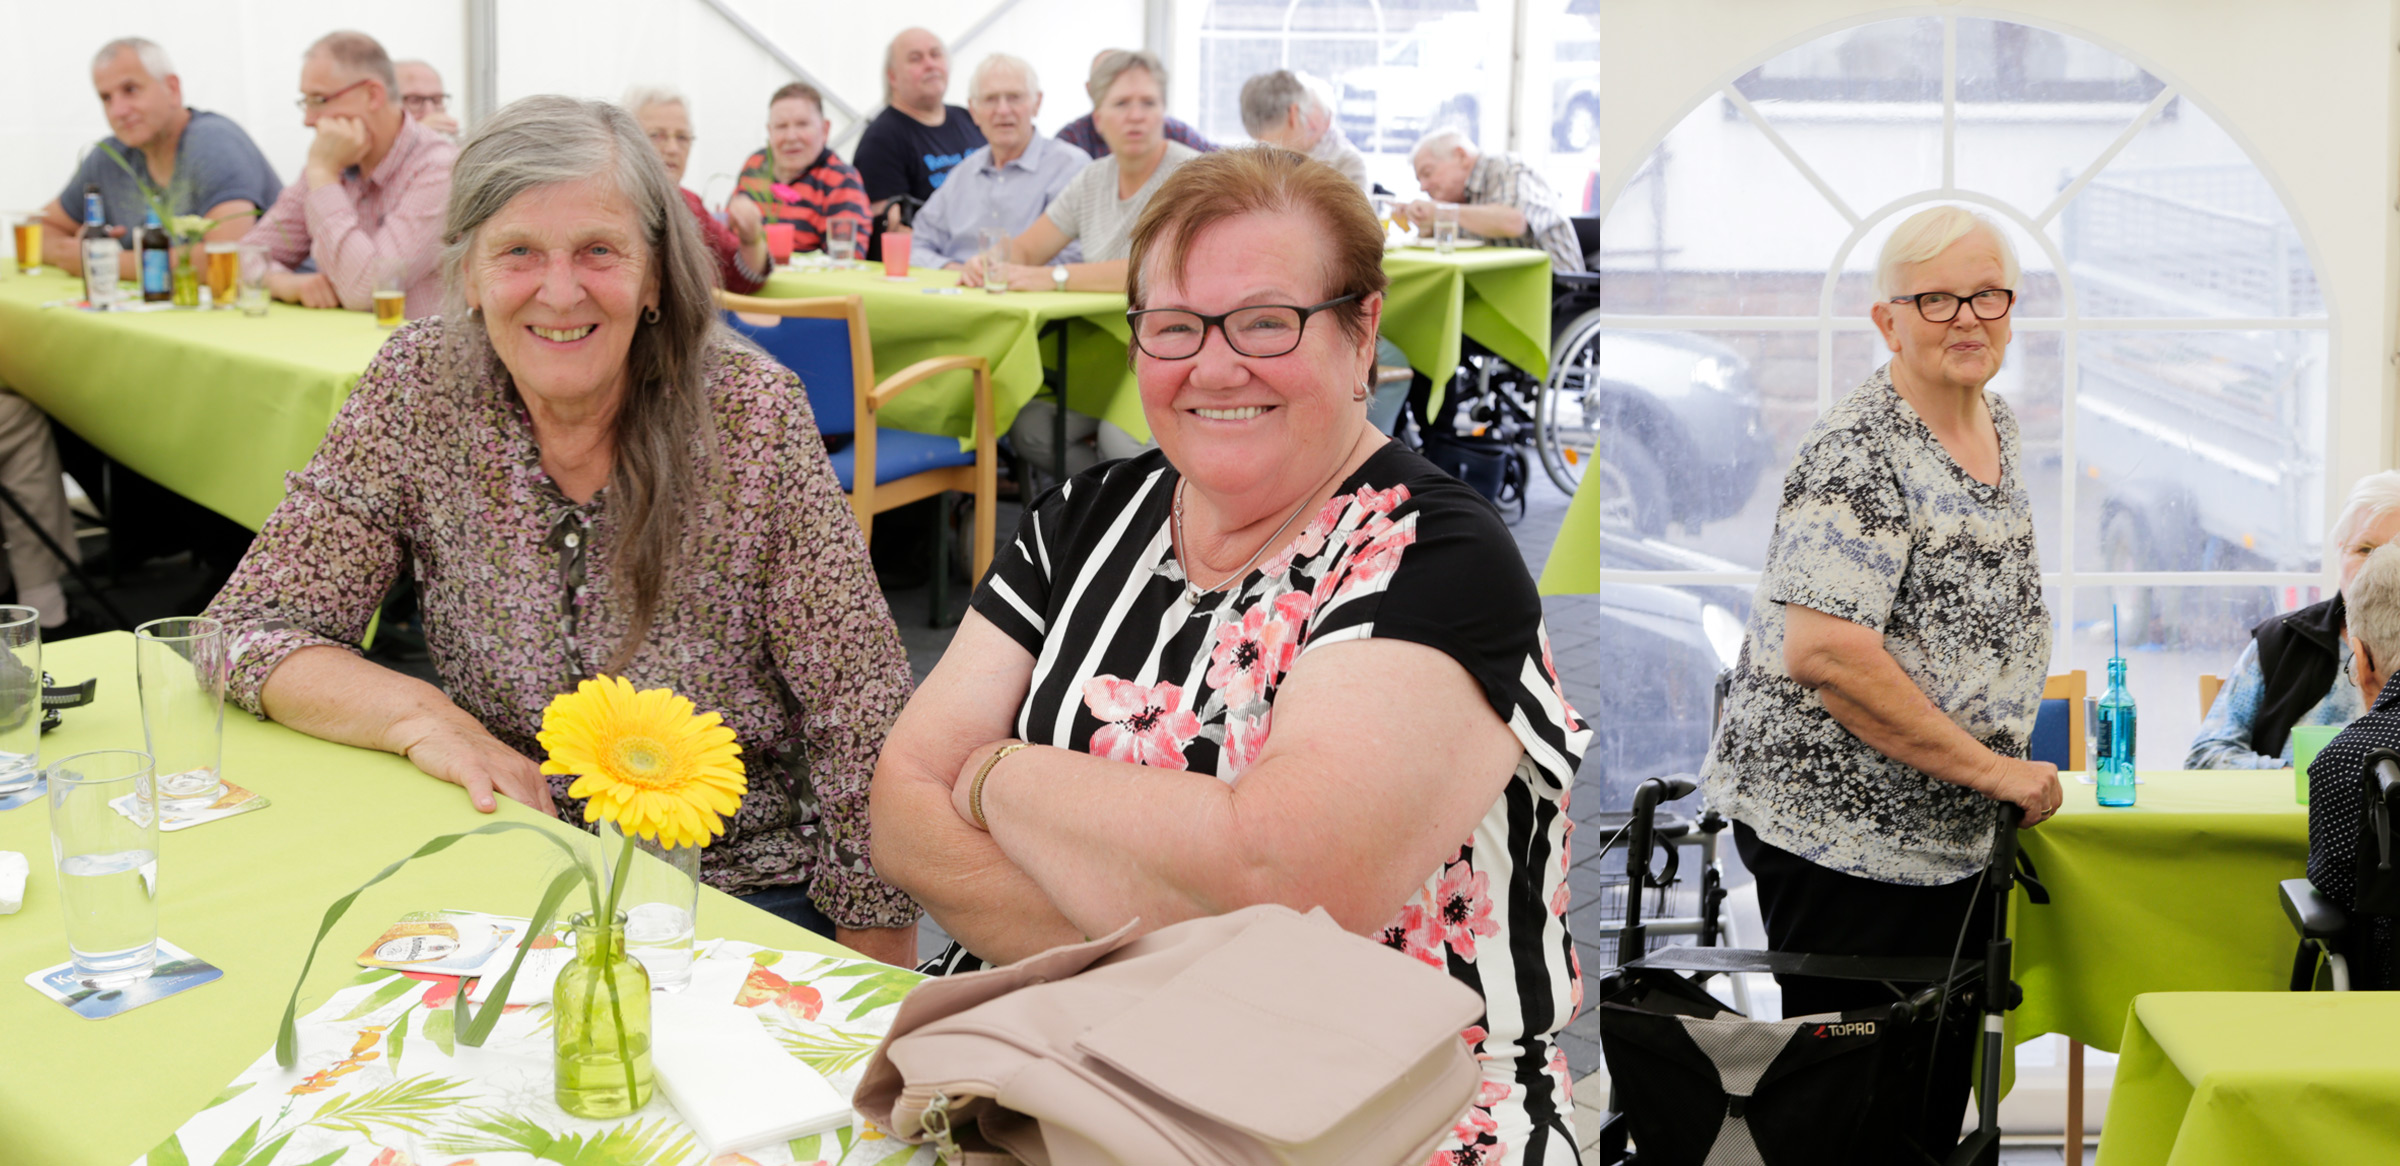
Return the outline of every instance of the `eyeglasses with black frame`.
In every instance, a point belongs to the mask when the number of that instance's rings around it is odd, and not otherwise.
[[[446,111],[446,104],[452,95],[446,92],[428,94],[404,94],[401,98],[402,105],[413,112],[421,107],[437,111]]]
[[[305,113],[320,109],[350,92],[376,79],[372,78],[362,78],[329,94],[323,95],[306,94],[295,100],[295,106]]]
[[[1235,353],[1257,359],[1286,355],[1298,347],[1309,317],[1359,298],[1354,292],[1308,307],[1285,305],[1253,305],[1211,316],[1183,309],[1143,309],[1127,313],[1137,348],[1154,359],[1180,360],[1195,357],[1204,344],[1208,328],[1215,326]]]
[[[1913,303],[1923,319],[1931,323],[1947,323],[1956,319],[1962,302],[1971,304],[1974,316],[1979,320],[1994,321],[2007,316],[2013,303],[2014,290],[1995,288],[1982,290],[1964,298],[1945,292],[1931,292],[1892,297],[1890,303]]]

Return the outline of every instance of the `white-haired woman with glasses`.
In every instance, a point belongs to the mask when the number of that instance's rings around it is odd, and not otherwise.
[[[2027,826],[2055,812],[2063,795],[2053,765],[2025,760],[2051,647],[2016,421],[2005,402],[1985,389],[2002,365],[2019,268],[2011,245],[1988,219],[1954,207],[1935,207],[1904,220],[1882,250],[1873,318],[1892,357],[1812,427],[1790,472],[1720,733],[1704,771],[1708,802],[1732,820],[1739,853],[1756,877],[1770,948],[1793,952],[1947,957],[1962,934],[1988,934],[1988,898],[1973,893],[1993,836],[1996,800],[2017,805]],[[1972,1031],[1947,1032],[1934,1069],[1936,1092],[1917,1137],[1937,1159],[1956,1141],[1967,1096]],[[1796,1016],[1890,1002],[1882,985],[1783,977],[1785,1015]]]
[[[1484,1088],[1433,1160],[1446,1165],[1575,1161],[1565,1060],[1553,1037],[1581,1002],[1566,927],[1566,795],[1589,733],[1558,691],[1533,582],[1497,513],[1469,488],[1373,429],[1365,415],[1384,286],[1380,229],[1362,193],[1329,167],[1276,148],[1205,154],[1176,171],[1144,212],[1130,244],[1133,364],[1158,450],[1090,469],[1037,499],[978,591],[971,615],[887,738],[872,792],[876,870],[913,894],[959,943],[938,962],[945,971],[1013,961],[1139,920],[1145,930],[1267,902],[1315,908],[1486,993],[1487,1015],[1465,1034],[1483,1063]]]
[[[2339,563],[2339,591],[2329,599],[2259,622],[2194,738],[2185,762],[2186,769],[2278,769],[2292,766],[2291,729],[2301,726],[2342,726],[2359,717],[2369,704],[2355,681],[2344,594],[2370,553],[2400,536],[2400,471],[2387,470],[2360,478],[2328,535],[2326,558]]]

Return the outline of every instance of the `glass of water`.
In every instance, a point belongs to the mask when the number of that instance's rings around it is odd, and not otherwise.
[[[84,985],[98,989],[122,988],[149,976],[155,959],[157,923],[158,802],[150,756],[137,750],[105,750],[72,755],[56,762],[48,771],[47,797],[65,933],[75,972]]]
[[[143,623],[136,630],[137,673],[146,738],[155,763],[160,796],[173,803],[197,808],[213,804],[222,792],[223,697],[228,673],[227,635],[220,621],[207,617],[172,617]]]
[[[1437,253],[1446,255],[1454,253],[1459,233],[1459,205],[1454,203],[1436,203],[1433,226],[1433,237]]]
[[[1010,254],[1010,233],[1002,227],[984,227],[979,234],[979,253],[985,288],[990,294],[1001,294],[1007,291],[1006,267]]]
[[[31,786],[40,778],[39,761],[41,706],[41,649],[37,609],[28,606],[0,604],[0,672],[0,793],[14,792]]]
[[[836,263],[846,265],[853,259],[856,251],[857,223],[852,219],[836,218],[828,222],[826,232],[826,250],[828,257]]]
[[[265,282],[270,270],[270,253],[263,243],[245,243],[237,244],[237,269],[236,302],[245,316],[262,317],[267,314],[269,297]]]
[[[692,965],[701,848],[689,846],[667,849],[652,840],[637,838],[618,903],[627,918],[625,934],[627,951],[641,962],[655,988],[681,989],[689,980]],[[622,852],[623,836],[612,822],[599,826],[604,877],[615,878],[617,856]]]

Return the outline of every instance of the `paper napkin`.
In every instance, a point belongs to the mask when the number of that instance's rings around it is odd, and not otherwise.
[[[819,1073],[784,1050],[749,1012],[729,1002],[691,992],[654,994],[652,1059],[657,1079],[676,1109],[714,1155],[847,1127],[852,1119],[851,1105]]]

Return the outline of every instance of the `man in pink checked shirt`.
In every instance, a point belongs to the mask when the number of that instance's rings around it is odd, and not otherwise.
[[[342,31],[320,38],[304,56],[298,103],[315,135],[300,178],[287,185],[247,238],[268,245],[274,266],[266,285],[275,298],[313,308],[370,309],[378,278],[390,272],[406,294],[408,316],[432,315],[441,307],[440,234],[457,145],[404,115],[392,62],[380,44],[362,33]],[[317,270],[306,274],[292,269],[311,258]]]

